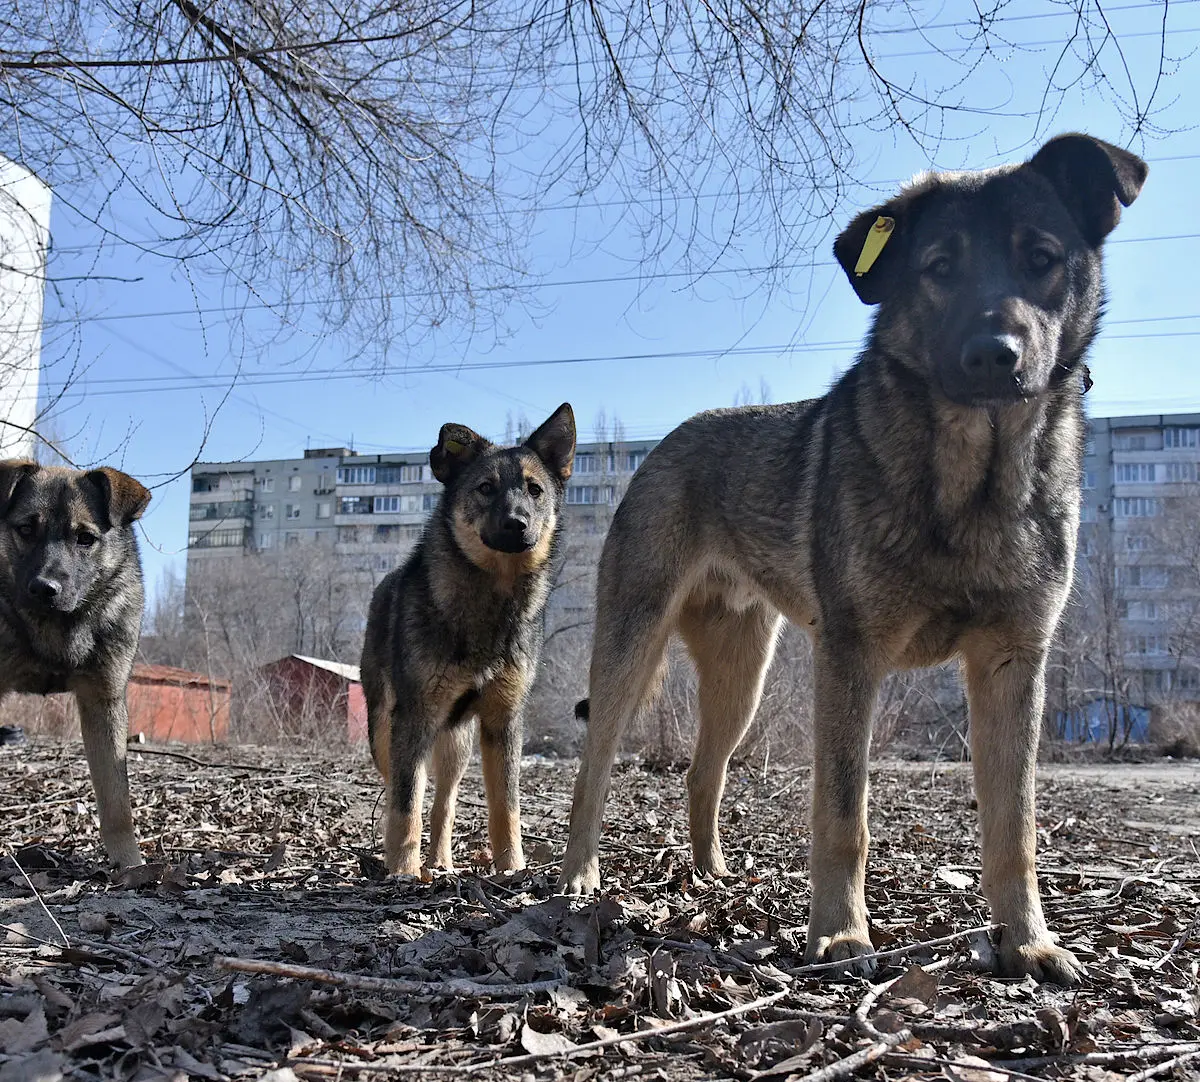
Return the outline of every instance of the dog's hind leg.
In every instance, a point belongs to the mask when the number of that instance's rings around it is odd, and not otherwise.
[[[432,758],[435,787],[431,816],[430,839],[427,861],[429,867],[453,871],[452,837],[459,786],[469,761],[472,741],[472,730],[470,724],[460,723],[442,729],[435,741]]]
[[[81,734],[99,811],[101,838],[110,859],[121,868],[141,865],[143,861],[134,832],[127,769],[128,715],[124,690],[116,695],[81,687],[76,696],[80,714]]]
[[[759,604],[737,612],[718,600],[686,605],[680,615],[679,628],[698,670],[699,721],[697,739],[687,778],[693,861],[697,871],[719,877],[728,874],[719,838],[719,810],[725,786],[728,761],[752,722],[760,700],[765,676],[772,659],[781,618],[777,612]]]
[[[1044,702],[1046,650],[1039,644],[1017,646],[992,633],[978,632],[963,645],[970,714],[969,732],[982,838],[982,891],[989,901],[994,921],[1000,925],[998,960],[1003,976],[1031,975],[1066,985],[1078,984],[1084,970],[1071,952],[1057,945],[1045,921],[1039,897],[1035,866],[1036,833],[1035,802],[1036,755]]]
[[[598,607],[590,677],[589,719],[571,810],[569,837],[558,887],[563,894],[586,894],[599,887],[599,845],[603,814],[620,739],[630,720],[653,693],[661,679],[670,624],[667,597],[645,589],[637,597],[602,599]]]
[[[855,636],[814,635],[815,706],[814,735],[815,750],[812,801],[812,839],[810,861],[812,899],[805,957],[811,962],[846,961],[848,972],[865,976],[874,970],[874,963],[854,961],[872,952],[865,896],[865,877],[869,840],[867,816],[868,766],[872,711],[880,680],[879,667],[873,664]]]

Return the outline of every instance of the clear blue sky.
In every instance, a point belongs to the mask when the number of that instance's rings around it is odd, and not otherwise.
[[[486,334],[465,345],[461,327],[448,327],[410,355],[387,359],[406,373],[382,378],[349,357],[351,345],[307,323],[281,345],[245,350],[232,347],[228,316],[214,309],[246,302],[246,294],[195,268],[195,273],[119,246],[94,255],[96,233],[62,205],[54,209],[52,276],[109,275],[112,279],[62,283],[47,296],[46,356],[71,356],[79,362],[53,423],[77,460],[111,462],[153,483],[190,463],[208,429],[204,460],[291,457],[311,446],[352,444],[362,450],[429,448],[441,423],[452,419],[499,437],[510,412],[538,421],[565,399],[573,402],[585,440],[599,411],[621,418],[630,437],[659,436],[697,410],[731,404],[745,385],[755,396],[764,380],[774,402],[817,396],[853,358],[870,316],[831,262],[830,242],[854,211],[880,201],[900,180],[925,167],[979,167],[1024,157],[1049,134],[1077,128],[1132,147],[1152,163],[1148,184],[1109,243],[1107,262],[1111,301],[1104,333],[1091,358],[1095,384],[1088,403],[1094,415],[1200,410],[1200,275],[1196,268],[1200,221],[1193,208],[1200,181],[1200,134],[1191,126],[1200,102],[1200,2],[1175,0],[1167,17],[1169,65],[1157,92],[1157,132],[1134,136],[1110,97],[1083,86],[1067,92],[1056,115],[1039,126],[1031,117],[1071,21],[1060,5],[1031,0],[1008,7],[1004,36],[1027,47],[987,58],[959,90],[973,111],[948,115],[933,163],[904,133],[861,129],[855,140],[859,173],[874,185],[851,192],[814,250],[796,252],[796,266],[769,295],[754,274],[724,272],[760,262],[757,239],[748,235],[710,277],[638,277],[639,239],[623,226],[612,227],[614,208],[592,206],[613,196],[597,193],[572,210],[549,210],[534,219],[528,260],[544,281],[506,313],[507,334],[497,345]],[[151,588],[168,565],[182,569],[187,532],[187,477],[158,488],[144,524],[143,552]],[[1155,82],[1162,8],[1114,9],[1133,83],[1143,100]],[[898,34],[879,47],[897,80],[935,78],[930,43],[952,46],[954,27],[927,35]],[[245,378],[225,401],[222,387],[199,388],[180,374],[229,376],[240,365]],[[146,217],[134,199],[122,195],[110,208],[114,221],[134,230]],[[930,21],[954,22],[974,6],[953,2],[929,11]],[[61,360],[48,371],[49,392],[61,387],[69,372]],[[478,365],[593,359],[496,370]],[[265,311],[251,321],[266,339],[274,316]],[[1101,58],[1108,72],[1120,69],[1113,49]],[[671,254],[655,269],[671,272]],[[425,372],[429,364],[461,370]]]

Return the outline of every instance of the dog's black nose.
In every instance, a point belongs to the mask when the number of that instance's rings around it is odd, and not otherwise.
[[[60,583],[52,579],[39,576],[31,580],[29,586],[29,593],[36,599],[44,601],[52,601],[61,593],[62,587]]]
[[[510,516],[505,518],[502,524],[502,528],[505,533],[516,535],[523,535],[528,526],[528,520],[517,516]]]
[[[1020,342],[1010,334],[975,334],[967,340],[963,347],[960,360],[963,369],[971,379],[989,381],[1008,378],[1015,370],[1021,358]]]

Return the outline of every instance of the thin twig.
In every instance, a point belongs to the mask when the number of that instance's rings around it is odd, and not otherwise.
[[[1200,1054],[1200,1041],[1157,1045],[1151,1044],[1119,1051],[1053,1055],[997,1061],[997,1066],[1032,1069],[1058,1065],[1064,1066],[1089,1065],[1105,1066],[1133,1061],[1145,1060],[1157,1055],[1191,1055]]]
[[[17,859],[14,849],[11,844],[7,846],[10,858],[25,880],[37,901],[57,930],[62,940],[62,946],[70,949],[70,941],[59,923],[44,901],[25,870]]]
[[[717,1012],[701,1015],[694,1018],[660,1027],[642,1030],[585,1043],[560,1051],[530,1054],[463,1066],[459,1069],[465,1073],[475,1073],[496,1068],[518,1067],[542,1061],[549,1058],[572,1057],[620,1045],[667,1036],[697,1028],[769,1006],[789,994],[789,990],[782,990],[761,998]]]
[[[830,1065],[800,1077],[801,1082],[829,1082],[852,1075],[860,1068],[874,1062],[896,1045],[911,1040],[912,1034],[908,1029],[902,1029],[895,1033],[884,1035],[874,1044]]]
[[[252,764],[231,762],[218,763],[208,762],[187,754],[166,749],[148,747],[143,745],[131,744],[128,749],[129,753],[165,756],[190,763],[204,768],[219,769],[244,770],[276,774],[285,774],[289,771],[282,771],[275,767]]]
[[[1182,931],[1165,954],[1149,967],[1153,970],[1159,970],[1180,950],[1189,942],[1193,934],[1200,926],[1200,918],[1194,918]]]
[[[441,981],[420,981],[343,973],[319,968],[231,957],[218,957],[215,961],[215,968],[239,972],[263,974],[328,984],[368,991],[387,992],[409,995],[428,995],[476,997],[514,997],[561,987],[564,982],[560,980],[550,980],[522,983],[503,983],[489,984],[454,978]]]
[[[792,968],[784,971],[792,975],[799,976],[843,969],[861,962],[904,956],[931,947],[946,945],[981,932],[988,932],[1001,928],[1001,925],[990,924],[967,929],[942,937],[884,951],[873,952],[842,961],[815,963]]]
[[[1200,1050],[1188,1052],[1156,1065],[1149,1067],[1127,1077],[1126,1082],[1142,1082],[1164,1073],[1184,1064],[1195,1060],[1200,1059]]]
[[[975,1069],[982,1075],[987,1070],[1016,1079],[1034,1082],[1045,1082],[1040,1077],[1012,1069],[999,1067],[989,1061],[986,1069],[975,1065],[965,1064],[961,1061],[943,1057],[918,1056],[895,1052],[888,1052],[881,1058],[885,1063],[905,1067],[915,1068],[919,1071],[928,1071],[929,1065],[957,1067],[961,1069]]]

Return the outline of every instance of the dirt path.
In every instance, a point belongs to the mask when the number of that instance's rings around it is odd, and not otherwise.
[[[100,871],[90,788],[79,748],[42,745],[0,750],[0,834],[15,854],[0,866],[0,1082],[54,1078],[180,1079],[377,1077],[476,1073],[485,1078],[801,1079],[834,1064],[840,1078],[952,1077],[977,1082],[1021,1077],[1114,1079],[1197,1053],[1152,1078],[1200,1078],[1200,850],[1200,763],[1044,767],[1040,785],[1040,865],[1051,924],[1089,965],[1089,982],[1078,992],[995,979],[979,968],[990,952],[985,936],[961,934],[985,924],[969,771],[959,766],[881,763],[873,772],[869,889],[877,947],[893,949],[958,935],[943,945],[884,959],[876,982],[903,978],[887,992],[862,981],[831,983],[801,969],[806,914],[807,772],[734,770],[725,801],[727,853],[739,876],[720,885],[693,881],[688,864],[682,773],[624,765],[616,773],[603,859],[608,891],[598,902],[569,904],[552,896],[554,862],[565,840],[573,764],[528,763],[523,778],[530,871],[516,876],[489,875],[478,772],[470,774],[460,811],[455,858],[475,872],[423,882],[383,882],[372,828],[380,788],[364,760],[243,748],[190,753],[210,765],[139,754],[132,765],[140,835],[157,846],[157,863],[111,883]],[[333,970],[344,983],[325,984],[218,969],[221,956]],[[355,977],[401,979],[402,985],[353,987]]]

